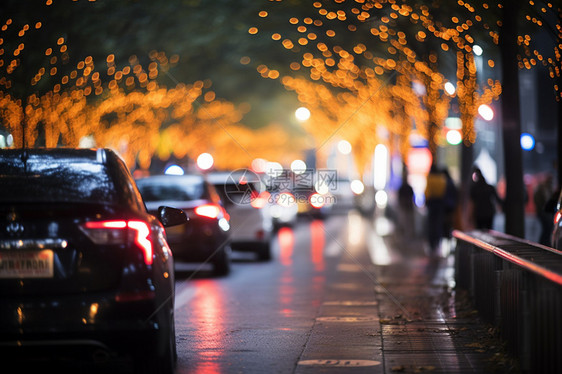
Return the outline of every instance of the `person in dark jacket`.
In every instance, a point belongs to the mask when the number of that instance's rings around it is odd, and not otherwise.
[[[458,191],[454,181],[451,176],[447,168],[443,170],[447,182],[444,200],[445,215],[444,224],[444,234],[445,238],[450,239],[452,238],[452,231],[454,227],[455,217],[456,212],[458,203]]]
[[[492,229],[493,221],[496,211],[496,205],[502,205],[503,203],[494,187],[487,183],[480,169],[478,168],[474,168],[472,178],[473,182],[470,188],[470,197],[473,208],[473,215],[474,224],[476,229]]]
[[[444,173],[433,164],[427,177],[425,193],[427,212],[427,230],[428,238],[431,254],[434,255],[438,252],[444,234],[445,210],[445,198],[447,183]]]
[[[398,191],[398,223],[401,233],[401,237],[406,240],[411,239],[415,236],[416,232],[414,215],[415,213],[414,192],[412,187],[408,182],[408,175],[407,170],[404,166],[402,178],[402,183]]]

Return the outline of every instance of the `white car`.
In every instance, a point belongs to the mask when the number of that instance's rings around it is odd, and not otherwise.
[[[271,240],[273,228],[273,223],[269,208],[270,202],[270,196],[258,175],[249,170],[241,169],[231,172],[214,172],[207,175],[209,182],[214,185],[221,198],[230,217],[230,228],[231,249],[238,251],[248,251],[255,252],[259,260],[266,261],[271,259]]]
[[[275,230],[285,226],[293,226],[297,223],[298,209],[298,204],[295,196],[289,191],[271,191],[269,198],[270,203],[269,206],[269,210]]]

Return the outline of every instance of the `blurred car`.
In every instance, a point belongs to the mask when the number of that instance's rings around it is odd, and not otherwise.
[[[229,233],[230,229],[229,218],[214,187],[206,181],[203,175],[195,174],[187,174],[183,175],[163,175],[146,177],[137,180],[137,184],[149,212],[156,213],[159,206],[164,205],[181,209],[188,215],[189,223],[172,227],[166,229],[167,239],[176,261],[193,262],[208,262],[212,264],[216,275],[227,275],[230,270],[230,252]]]
[[[352,209],[356,206],[356,195],[353,191],[352,186],[352,180],[342,178],[338,178],[332,183],[333,187],[330,188],[330,192],[333,197],[333,205],[332,209],[335,211],[345,212]]]
[[[293,192],[297,205],[297,212],[300,217],[323,219],[331,212],[332,204],[332,196],[328,193],[319,193],[315,191],[294,190]]]
[[[319,178],[319,172],[312,170],[307,170],[307,172],[294,179],[291,192],[294,196],[297,203],[299,217],[314,218],[324,219],[332,209],[333,198],[330,192],[328,182]]]
[[[174,283],[173,258],[165,237],[164,226],[186,222],[186,215],[180,210],[164,207],[158,211],[159,219],[147,212],[135,183],[124,162],[111,150],[59,149],[2,149],[0,153],[0,300],[0,353],[3,371],[12,366],[19,371],[29,365],[44,372],[52,354],[64,362],[68,360],[95,365],[120,357],[134,364],[137,372],[158,373],[172,373],[176,356],[174,321]]]
[[[255,252],[259,260],[267,261],[271,259],[271,240],[273,224],[268,206],[270,195],[263,186],[259,176],[248,170],[239,170],[231,172],[214,172],[208,174],[209,182],[214,185],[221,198],[230,217],[231,233],[231,246],[233,250]]]
[[[292,226],[296,224],[298,215],[298,205],[295,196],[288,190],[282,190],[278,188],[268,188],[268,207],[274,230],[278,229],[285,226]]]

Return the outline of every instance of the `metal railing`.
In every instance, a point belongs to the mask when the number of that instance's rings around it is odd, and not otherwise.
[[[468,290],[475,306],[482,319],[498,327],[510,350],[519,359],[522,371],[529,373],[562,373],[562,252],[530,241],[493,231],[476,231],[468,232],[454,231],[453,235],[458,240],[455,252],[455,277],[457,287]]]

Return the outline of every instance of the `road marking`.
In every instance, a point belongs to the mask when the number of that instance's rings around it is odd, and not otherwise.
[[[363,287],[361,285],[354,283],[337,283],[330,286],[335,289],[351,290],[355,290]]]
[[[374,306],[378,304],[376,301],[328,301],[323,303],[323,305],[328,306]]]
[[[379,321],[379,318],[377,317],[366,316],[362,317],[349,317],[333,316],[331,317],[319,317],[318,316],[317,321],[324,322],[368,322]]]
[[[345,272],[360,272],[364,270],[358,265],[354,264],[353,264],[339,264],[337,268],[338,271]]]
[[[336,359],[323,359],[321,360],[307,360],[299,361],[297,365],[316,366],[339,367],[363,367],[376,366],[381,364],[381,362],[373,360],[358,360]]]

